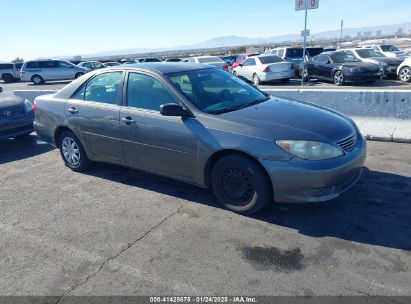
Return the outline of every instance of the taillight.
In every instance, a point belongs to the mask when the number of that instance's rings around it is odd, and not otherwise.
[[[224,70],[228,70],[228,66],[226,65],[224,65],[223,68]]]
[[[35,100],[33,104],[33,110],[35,114],[37,110],[37,105]]]
[[[266,67],[261,71],[266,73],[271,71],[270,70],[269,66],[268,65],[267,67]]]
[[[20,73],[20,77],[22,77],[25,73],[26,72],[21,70]]]

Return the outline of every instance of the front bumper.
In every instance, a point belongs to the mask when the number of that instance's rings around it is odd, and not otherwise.
[[[287,79],[291,78],[295,76],[295,71],[294,69],[290,69],[290,70],[282,72],[277,72],[261,73],[258,75],[261,81],[270,81],[282,79]]]
[[[381,79],[382,73],[378,72],[380,73],[361,74],[346,74],[345,76],[345,80],[349,82],[356,82],[375,81]]]
[[[361,175],[366,156],[366,141],[359,135],[355,148],[341,157],[329,160],[319,161],[308,161],[296,158],[286,162],[267,160],[260,160],[270,176],[273,187],[275,202],[301,203],[322,202],[334,199],[354,185],[357,182]]]
[[[0,122],[0,140],[8,139],[9,138],[18,136],[28,134],[34,131],[33,123],[34,119],[34,114],[29,116],[25,116],[17,118],[1,119]]]

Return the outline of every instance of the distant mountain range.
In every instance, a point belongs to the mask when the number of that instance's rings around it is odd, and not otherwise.
[[[230,36],[220,37],[193,44],[177,46],[169,48],[136,48],[120,50],[104,51],[92,54],[83,55],[83,57],[119,56],[133,54],[140,54],[152,52],[157,52],[177,50],[202,49],[224,47],[266,44],[288,42],[295,42],[301,40],[300,34],[289,34],[278,36],[253,38],[237,36],[234,35]],[[381,31],[381,35],[391,35],[397,32],[398,28],[402,28],[404,34],[408,33],[411,29],[411,22],[409,23],[377,26],[356,28],[343,28],[343,36],[350,36],[354,38],[357,36],[357,32],[365,33],[366,32],[371,32],[374,36],[377,31]],[[338,39],[340,35],[340,29],[337,30],[327,31],[316,33],[311,33],[311,38],[314,40],[329,39]]]

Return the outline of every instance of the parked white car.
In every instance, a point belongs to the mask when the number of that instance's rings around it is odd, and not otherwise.
[[[403,82],[410,82],[411,80],[411,58],[408,58],[400,64],[397,70],[397,74],[399,79]]]
[[[288,62],[284,60],[280,57],[275,55],[259,55],[261,56],[249,57],[242,63],[233,70],[233,74],[239,77],[252,81],[255,85],[259,85],[261,82],[265,82],[277,80],[281,80],[284,82],[288,82],[295,75],[295,71],[293,63]]]
[[[199,56],[197,57],[193,57],[189,58],[187,62],[197,63],[204,64],[212,65],[223,69],[227,71],[228,71],[228,66],[225,61],[220,58],[221,57],[213,56]]]
[[[364,45],[360,47],[363,48],[372,48],[377,50],[384,54],[385,56],[390,57],[400,57],[405,54],[397,47],[393,45],[389,44],[386,44],[382,45]]]
[[[6,83],[15,82],[13,81],[19,80],[20,76],[20,70],[23,64],[24,63],[7,63],[1,62],[0,65],[0,79],[1,79]]]

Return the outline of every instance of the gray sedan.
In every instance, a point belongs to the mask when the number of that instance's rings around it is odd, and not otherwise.
[[[75,171],[85,170],[94,161],[108,162],[135,168],[170,177],[206,188],[211,187],[217,198],[226,208],[239,213],[254,213],[271,202],[321,202],[335,198],[352,186],[360,177],[366,153],[366,143],[353,121],[338,113],[308,103],[272,98],[229,73],[213,66],[185,63],[152,63],[122,66],[91,72],[74,81],[54,95],[39,96],[36,100],[35,130],[41,139],[59,148],[65,165]]]

